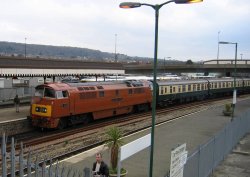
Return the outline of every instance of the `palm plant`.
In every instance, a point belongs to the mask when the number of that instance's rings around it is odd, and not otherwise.
[[[118,155],[119,149],[123,144],[124,142],[121,140],[122,136],[122,132],[116,127],[110,127],[106,132],[106,144],[110,150],[111,154],[111,165],[112,171],[116,171],[118,159]]]

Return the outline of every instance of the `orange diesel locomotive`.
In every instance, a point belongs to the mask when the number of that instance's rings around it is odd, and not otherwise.
[[[151,107],[152,95],[151,82],[126,81],[124,82],[111,82],[77,83],[51,83],[40,85],[36,87],[35,95],[33,98],[31,108],[31,118],[33,126],[44,128],[57,128],[61,129],[70,125],[82,123],[86,124],[93,120],[100,119],[117,115],[126,114],[136,111],[145,111]]]

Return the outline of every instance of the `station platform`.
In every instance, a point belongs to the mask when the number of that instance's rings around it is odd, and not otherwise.
[[[19,109],[19,113],[16,113],[16,109],[14,105],[14,103],[12,107],[4,108],[0,109],[0,124],[3,123],[10,121],[13,121],[22,119],[26,119],[29,114],[31,113],[29,113],[30,109],[30,106],[28,106],[20,105]]]
[[[155,133],[154,159],[153,176],[156,177],[165,177],[170,167],[171,150],[181,144],[186,143],[188,153],[191,154],[198,146],[207,142],[211,137],[215,135],[221,130],[222,130],[227,123],[230,122],[230,117],[223,116],[222,111],[224,108],[224,106],[219,106],[214,108],[199,112],[179,119],[168,123],[161,124],[156,126]],[[85,167],[92,169],[92,165],[95,160],[95,153],[99,152],[103,152],[103,159],[109,166],[110,162],[110,156],[106,146],[100,146],[93,149],[74,156],[64,160],[61,162],[62,166],[77,172],[82,172]],[[149,158],[150,150],[151,149],[147,148],[130,157],[122,162],[122,167],[129,171],[128,172],[127,177],[144,177],[148,176],[149,166]],[[235,113],[235,118],[250,109],[250,98],[242,101],[238,101],[236,106]],[[125,144],[129,142],[133,141],[151,132],[148,128],[147,130],[139,132],[124,138]],[[250,176],[250,165],[247,165],[245,171],[248,171],[247,175]],[[229,170],[233,171],[236,170],[232,168]],[[229,174],[224,176],[230,176]]]

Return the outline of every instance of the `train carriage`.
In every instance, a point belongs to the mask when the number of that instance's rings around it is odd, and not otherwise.
[[[245,93],[250,93],[250,78],[243,78],[243,87],[242,92]]]
[[[210,97],[216,97],[230,95],[232,94],[234,87],[234,79],[232,78],[225,78],[221,79],[209,79],[209,91]],[[244,85],[243,84],[243,79],[236,78],[236,89],[238,93],[241,93],[243,90]]]
[[[158,96],[157,101],[160,106],[165,106],[169,104],[177,103],[190,102],[188,101],[200,100],[205,99],[208,95],[208,81],[206,80],[183,80],[179,81],[159,81],[158,84]]]

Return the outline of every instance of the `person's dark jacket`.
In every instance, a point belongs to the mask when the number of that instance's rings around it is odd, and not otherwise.
[[[16,104],[20,104],[20,99],[16,96],[14,99],[14,103]]]
[[[105,164],[102,160],[100,167],[99,172],[96,173],[99,175],[105,175],[105,177],[109,177],[109,170],[107,164]],[[93,165],[92,171],[95,171],[96,165],[97,162],[94,162]]]

